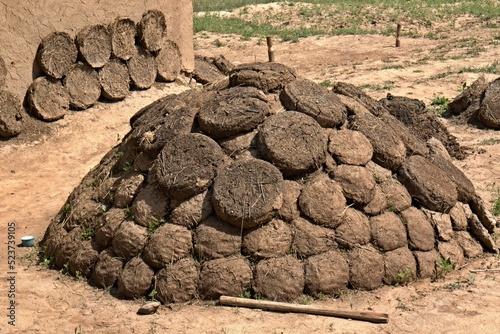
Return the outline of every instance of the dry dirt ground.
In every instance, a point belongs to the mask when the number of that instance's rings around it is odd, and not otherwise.
[[[50,220],[64,203],[68,195],[81,179],[129,129],[128,120],[138,109],[161,96],[183,90],[186,86],[171,84],[157,86],[147,91],[136,91],[123,102],[108,104],[101,103],[91,110],[71,114],[49,126],[51,132],[44,131],[38,140],[31,142],[17,140],[0,142],[0,262],[0,333],[410,333],[491,333],[500,328],[500,273],[491,270],[500,267],[500,257],[493,255],[485,256],[446,276],[445,280],[412,282],[408,287],[384,287],[374,292],[347,291],[340,298],[311,301],[305,297],[302,302],[334,309],[382,312],[389,314],[389,324],[379,324],[310,315],[281,314],[238,308],[217,306],[213,303],[197,302],[180,305],[162,306],[155,315],[141,316],[135,314],[143,301],[118,300],[105,291],[96,289],[84,282],[37,264],[36,248],[17,248],[16,285],[16,327],[7,325],[7,221],[17,221],[16,238],[32,233],[39,241]],[[388,92],[420,99],[429,104],[434,95],[452,98],[459,93],[457,89],[465,82],[469,85],[478,77],[478,73],[454,73],[462,68],[491,65],[500,58],[498,46],[485,43],[480,52],[455,59],[442,55],[467,53],[467,49],[460,49],[458,40],[483,35],[485,30],[470,29],[460,33],[451,32],[448,40],[435,40],[402,38],[400,48],[394,48],[394,38],[381,36],[308,37],[297,43],[275,43],[277,61],[296,68],[304,77],[318,81],[344,81],[364,86],[369,94],[376,98],[384,97]],[[463,145],[470,147],[471,156],[457,163],[473,181],[479,194],[487,201],[491,201],[494,185],[500,185],[500,135],[497,131],[480,129],[443,120]],[[260,39],[242,41],[239,37],[205,34],[196,36],[197,52],[214,55],[222,54],[235,63],[267,60],[267,49]],[[478,269],[487,269],[491,271],[471,272]],[[488,74],[490,80],[496,77]]]

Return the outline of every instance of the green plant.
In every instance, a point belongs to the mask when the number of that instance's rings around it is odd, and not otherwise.
[[[66,262],[63,266],[63,268],[59,271],[64,275],[68,275],[69,273],[69,262]]]
[[[214,42],[214,44],[216,47],[220,47],[224,46],[224,43],[219,40],[220,39],[216,39]]]
[[[321,300],[325,300],[328,299],[328,296],[322,292],[320,291],[319,293],[318,291],[317,298]]]
[[[131,213],[131,209],[128,205],[127,207],[123,209],[124,214],[125,218],[125,219],[132,218],[133,216],[132,211]]]
[[[149,223],[148,228],[149,233],[153,233],[157,228],[161,226],[161,224],[165,222],[163,219],[159,219],[159,220],[156,219]]]
[[[82,240],[87,240],[92,238],[95,236],[95,232],[93,228],[85,226],[86,225],[81,225],[82,233],[82,237],[81,235]]]
[[[473,284],[475,281],[475,277],[473,276],[469,273],[466,275],[468,275],[467,278],[469,285]]]
[[[122,170],[125,172],[130,171],[128,170],[132,169],[133,166],[128,162],[127,162],[123,165]]]
[[[493,182],[487,186],[492,192],[492,201],[491,199],[492,204],[492,208],[491,210],[492,214],[496,216],[500,216],[500,186],[496,185],[497,184]]]
[[[318,84],[321,86],[325,87],[329,88],[327,87],[332,87],[333,85],[333,83],[329,80],[325,80],[323,81],[322,81]]]
[[[75,278],[76,276],[77,280],[84,280],[85,278],[80,271],[76,271],[75,274]]]
[[[51,257],[42,256],[39,262],[40,267],[41,266],[45,266],[49,268],[51,268],[53,266],[54,262],[54,259],[55,258]]]
[[[67,214],[70,210],[71,209],[71,205],[70,203],[66,203],[66,205],[65,203],[62,209],[63,213]]]
[[[496,216],[499,216],[500,214],[500,197],[498,197],[494,200],[493,205],[492,213]]]
[[[154,297],[157,295],[157,291],[155,287],[148,295],[148,296],[152,301],[156,301],[158,300]]]
[[[398,306],[397,304],[396,309],[399,309],[403,311],[413,311],[413,309],[409,307],[401,301],[398,301]]]
[[[405,286],[412,282],[413,280],[413,274],[412,270],[408,267],[406,267],[404,271],[397,274],[396,279],[395,277],[395,282],[397,285],[401,285]]]
[[[124,155],[124,152],[119,150],[116,150],[114,153],[114,157],[117,161],[118,160]]]
[[[431,105],[433,110],[436,115],[437,116],[441,116],[448,111],[448,109],[449,99],[445,97],[436,95],[433,95],[433,97],[431,101]]]
[[[305,295],[301,298],[300,303],[300,304],[305,305],[309,305],[313,299],[313,297],[309,295]]]
[[[449,272],[454,270],[455,268],[455,264],[452,263],[450,258],[445,259],[441,257],[438,260],[438,264],[439,268],[437,274],[437,278],[444,278],[445,275]]]
[[[247,290],[244,293],[239,295],[239,298],[242,298],[251,299],[251,291]]]

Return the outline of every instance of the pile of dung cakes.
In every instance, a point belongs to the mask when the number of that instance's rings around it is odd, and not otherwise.
[[[374,290],[384,284],[403,284],[415,279],[441,276],[439,261],[458,267],[485,252],[498,252],[493,236],[497,222],[476,193],[472,183],[453,163],[443,144],[434,139],[426,142],[416,136],[381,104],[350,84],[338,83],[331,90],[299,77],[293,69],[277,63],[254,63],[240,65],[231,70],[227,84],[213,89],[191,90],[177,95],[167,96],[138,111],[130,120],[131,130],[76,187],[46,231],[42,245],[46,257],[52,259],[56,268],[65,268],[70,274],[85,277],[95,286],[111,289],[124,298],[137,298],[154,294],[163,303],[183,302],[196,298],[212,300],[224,295],[234,296],[245,295],[273,300],[293,300],[302,295],[337,294],[346,289]]]

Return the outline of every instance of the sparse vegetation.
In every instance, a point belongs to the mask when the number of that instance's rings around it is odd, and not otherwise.
[[[51,268],[53,266],[54,262],[54,258],[52,257],[47,257],[43,255],[42,255],[39,262],[39,265],[49,267],[47,268]]]
[[[440,117],[447,112],[448,108],[449,100],[448,98],[442,96],[434,95],[431,101],[431,107],[432,111],[436,114],[436,116]]]
[[[313,298],[313,297],[309,295],[305,295],[301,298],[300,303],[300,304],[304,305],[308,305],[312,302]]]
[[[454,270],[455,269],[455,265],[452,263],[450,258],[445,259],[441,257],[438,260],[438,266],[439,266],[437,274],[437,278],[443,278],[447,275],[446,274]]]
[[[154,232],[157,228],[161,226],[162,223],[164,223],[164,220],[162,219],[158,220],[153,220],[153,221],[149,223],[148,227],[148,231],[150,234]]]
[[[243,298],[250,299],[251,297],[251,292],[248,290],[246,291],[242,294],[239,295],[239,298]]]
[[[492,214],[496,216],[500,216],[500,186],[499,186],[494,182],[490,184],[486,187],[492,192],[492,198],[491,203],[492,201],[492,206],[491,210]]]
[[[128,205],[127,207],[123,209],[125,217],[126,218],[124,219],[133,218],[132,211],[131,213],[131,209]]]
[[[395,279],[395,283],[398,285],[406,286],[407,285],[413,281],[413,273],[411,269],[407,267],[406,267],[404,271],[397,274],[396,278]]]
[[[451,26],[455,22],[454,18],[463,15],[469,15],[477,18],[484,29],[493,29],[498,25],[493,22],[500,16],[496,1],[492,0],[478,2],[456,1],[451,2],[447,1],[428,0],[419,2],[399,0],[371,0],[367,1],[351,0],[339,2],[332,0],[294,0],[282,1],[260,0],[230,0],[226,1],[194,0],[193,4],[195,13],[194,22],[195,32],[206,31],[237,34],[248,37],[257,37],[263,34],[279,36],[284,40],[292,41],[296,38],[318,35],[376,34],[393,35],[395,31],[395,23],[404,18],[412,22],[401,34],[407,37],[422,37],[430,39],[441,39],[446,37],[440,30],[429,30],[435,21],[448,22]],[[248,5],[267,4],[273,2],[281,3],[282,9],[277,13],[270,11],[265,16],[260,13],[250,13]],[[304,29],[286,27],[281,23],[290,21],[289,12],[292,8],[299,16],[300,22],[307,22],[308,28]],[[468,47],[467,56],[474,56],[484,51],[482,47],[473,44]],[[221,15],[219,11],[227,11],[231,12],[237,8],[242,8],[239,12],[239,19],[233,16]]]
[[[153,301],[157,301],[157,299],[155,297],[157,293],[157,291],[155,287],[148,295],[149,298]]]
[[[494,61],[492,64],[480,67],[470,67],[464,68],[459,70],[458,73],[483,73],[500,74],[500,65],[498,61]]]
[[[365,84],[359,86],[358,88],[363,89],[368,89],[376,91],[380,91],[389,90],[393,88],[394,86],[394,82],[392,81],[387,81],[383,83],[385,84],[383,85]]]
[[[82,240],[87,240],[93,238],[95,235],[94,229],[86,226],[85,225],[81,225],[82,233]]]
[[[333,85],[333,83],[329,80],[326,80],[322,81],[318,84],[320,85],[327,88],[330,87],[334,86]]]

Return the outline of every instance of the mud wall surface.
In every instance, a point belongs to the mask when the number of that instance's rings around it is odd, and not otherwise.
[[[176,42],[181,50],[183,65],[187,71],[192,71],[194,67],[194,57],[192,31],[192,0],[69,0],[65,1],[57,0],[25,0],[21,1],[13,0],[0,0],[0,56],[5,61],[8,72],[6,80],[6,88],[20,97],[24,96],[29,85],[41,72],[35,61],[36,52],[39,44],[43,37],[54,31],[63,31],[69,33],[73,38],[85,25],[96,24],[109,24],[114,17],[127,16],[137,23],[145,11],[151,9],[158,9],[163,12],[167,20],[167,38]]]

